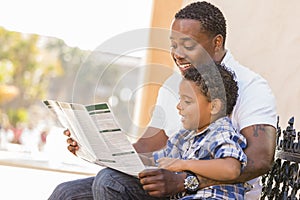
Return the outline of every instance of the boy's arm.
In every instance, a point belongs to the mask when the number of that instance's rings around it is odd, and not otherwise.
[[[138,139],[136,143],[133,144],[133,145],[135,149],[138,153],[151,153],[155,151],[157,151],[165,147],[167,142],[168,138],[166,135],[164,130],[162,129],[157,128],[153,127],[147,127],[145,131],[142,136]]]
[[[226,158],[215,159],[209,160],[184,160],[185,164],[184,163],[184,168],[189,171],[191,171],[195,173],[214,180],[223,181],[233,180],[237,178],[241,173],[241,165],[240,161],[234,158],[230,157],[226,157]]]
[[[264,174],[271,168],[274,158],[275,149],[276,143],[276,131],[274,127],[269,125],[255,125],[244,128],[241,132],[247,139],[247,147],[245,150],[248,160],[247,164],[242,173],[238,178],[232,181],[221,182],[213,180],[203,177],[200,174],[198,177],[201,183],[200,187],[203,188],[208,186],[215,185],[223,183],[232,183],[245,182],[255,178]]]
[[[156,165],[154,161],[154,159],[152,155],[152,153],[140,153],[138,154],[144,165],[149,166],[154,166]]]
[[[240,175],[241,171],[241,165],[240,161],[234,158],[230,157],[224,157],[226,158],[221,158],[209,160],[185,160],[169,158],[163,158],[159,159],[159,167],[167,169],[173,171],[190,171],[194,173],[213,180],[225,181],[237,179],[236,178]]]

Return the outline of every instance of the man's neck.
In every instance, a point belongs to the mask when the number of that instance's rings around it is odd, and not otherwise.
[[[222,61],[225,56],[227,51],[224,49],[222,50],[221,50],[217,53],[215,55],[215,61],[217,64],[221,64]]]

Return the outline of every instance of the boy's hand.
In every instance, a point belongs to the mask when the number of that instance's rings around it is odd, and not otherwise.
[[[159,169],[160,168],[163,168],[171,171],[178,172],[183,171],[181,161],[182,160],[178,159],[163,157],[165,158],[161,158],[157,160]]]

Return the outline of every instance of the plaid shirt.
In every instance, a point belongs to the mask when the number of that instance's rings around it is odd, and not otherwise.
[[[246,146],[246,139],[240,134],[235,131],[229,117],[223,117],[212,123],[203,131],[199,133],[195,131],[185,130],[181,130],[176,134],[169,138],[166,148],[160,151],[153,153],[154,159],[156,162],[158,158],[167,157],[188,160],[190,159],[205,160],[228,157],[232,157],[238,159],[242,165],[242,169],[246,166],[247,158],[243,151]],[[196,193],[198,194],[183,197],[182,199],[201,199],[210,198],[223,200],[224,199],[234,200],[238,199],[239,200],[244,199],[244,195],[245,189],[244,184],[224,184],[222,185],[211,186],[200,190]]]

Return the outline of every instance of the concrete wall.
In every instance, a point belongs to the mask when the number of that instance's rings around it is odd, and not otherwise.
[[[143,130],[147,125],[150,119],[151,119],[152,111],[156,101],[158,91],[161,85],[168,77],[172,72],[173,65],[174,65],[170,55],[169,48],[169,29],[175,13],[179,10],[182,4],[183,0],[153,0],[152,14],[151,19],[151,29],[149,39],[149,46],[153,48],[147,49],[147,57],[145,63],[146,65],[150,65],[145,69],[143,80],[145,84],[142,88],[142,93],[140,99],[138,100],[139,104],[135,106],[136,110],[135,123],[139,125],[141,130],[134,130],[139,133],[143,132]]]

